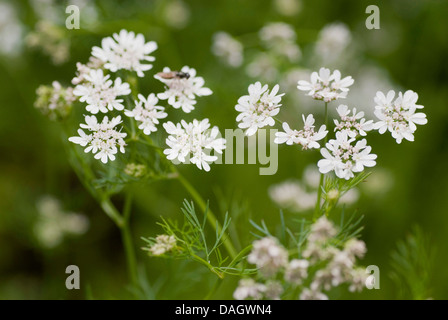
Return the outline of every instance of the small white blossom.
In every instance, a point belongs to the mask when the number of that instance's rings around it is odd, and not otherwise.
[[[347,241],[344,247],[344,251],[348,253],[349,255],[354,257],[363,258],[367,250],[365,243],[362,241],[354,238]]]
[[[275,58],[268,54],[262,52],[257,54],[247,66],[245,70],[248,76],[253,77],[251,78],[261,79],[266,81],[271,82],[275,80],[278,74],[277,68],[275,64]]]
[[[176,240],[174,236],[173,235],[169,236],[165,234],[161,235],[156,236],[156,243],[153,244],[149,249],[150,252],[155,256],[159,256],[166,253],[167,252],[172,250],[176,245]]]
[[[104,62],[99,59],[94,57],[90,57],[88,62],[86,63],[88,64],[83,64],[79,62],[76,64],[77,70],[76,75],[71,81],[73,85],[77,85],[85,81],[85,77],[89,75],[92,69],[93,70],[99,69],[103,66]]]
[[[326,102],[330,102],[337,99],[342,98],[346,98],[349,88],[354,82],[353,78],[350,76],[341,79],[341,73],[337,69],[332,74],[329,69],[325,68],[321,68],[318,73],[314,71],[311,75],[311,80],[310,82],[302,80],[298,81],[298,85],[297,88],[302,91],[308,91],[307,95],[311,96],[314,99],[318,100],[322,100]]]
[[[260,82],[256,82],[255,84],[251,84],[248,89],[249,95],[245,95],[239,98],[238,103],[235,107],[236,110],[240,112],[236,119],[239,128],[246,129],[246,135],[250,136],[256,133],[258,129],[267,126],[272,126],[276,123],[273,117],[279,113],[281,104],[281,97],[285,94],[277,94],[279,90],[279,85],[275,85],[271,91],[268,90],[268,85],[262,86]]]
[[[303,279],[307,278],[308,274],[309,261],[304,259],[294,259],[289,262],[289,263],[286,268],[285,275],[285,280],[292,283],[296,285],[300,285],[301,284]]]
[[[157,105],[158,101],[159,101],[155,95],[156,94],[151,93],[146,99],[142,94],[138,94],[138,100],[135,101],[135,106],[133,110],[126,110],[125,115],[133,118],[141,124],[137,127],[143,131],[145,135],[149,135],[153,132],[157,131],[156,125],[159,124],[159,119],[167,118],[167,114],[168,113],[164,112],[165,108]]]
[[[216,126],[209,130],[210,126],[209,120],[205,119],[201,121],[195,119],[192,123],[188,123],[182,120],[181,123],[175,124],[171,122],[164,123],[163,126],[169,135],[166,140],[166,142],[169,148],[165,149],[164,152],[168,159],[172,161],[176,159],[182,163],[187,163],[187,157],[190,156],[190,162],[196,165],[199,169],[203,169],[210,172],[210,168],[209,164],[217,160],[218,156],[212,156],[209,154],[212,149],[220,155],[225,148],[225,139],[221,138],[218,138],[219,130]]]
[[[281,41],[294,41],[296,38],[296,33],[291,25],[281,22],[277,22],[273,23],[270,23],[263,27],[259,32],[259,36],[262,41],[266,43],[269,43]]]
[[[296,34],[292,26],[285,23],[280,22],[278,23],[271,23],[265,26],[260,30],[259,35],[261,40],[264,45],[270,52],[280,56],[288,58],[288,60],[292,62],[296,62],[301,56],[301,51],[299,47],[295,42]]]
[[[345,24],[341,23],[334,23],[327,25],[320,31],[317,42],[315,48],[316,53],[325,61],[329,62],[334,60],[338,58],[341,54],[347,47],[351,40],[351,32]]]
[[[334,119],[335,127],[334,131],[345,131],[349,137],[354,138],[359,135],[366,136],[368,131],[373,130],[373,120],[366,121],[364,117],[364,112],[357,112],[356,108],[353,108],[351,117],[350,114],[350,109],[345,105],[339,105],[337,109],[336,109],[340,117],[341,121]]]
[[[208,88],[204,87],[204,80],[202,77],[196,76],[196,69],[185,66],[181,69],[181,73],[188,74],[188,77],[174,77],[170,79],[166,79],[156,74],[154,77],[166,85],[166,91],[158,94],[158,98],[162,100],[167,100],[168,104],[177,109],[181,108],[185,113],[189,113],[196,107],[194,107],[197,102],[196,97],[212,95],[212,91]],[[171,68],[165,67],[162,73],[167,73],[171,72]]]
[[[143,64],[142,61],[154,62],[155,58],[149,55],[157,49],[157,45],[154,41],[146,42],[144,36],[141,34],[136,34],[123,29],[118,34],[114,32],[113,37],[107,37],[102,40],[101,47],[93,47],[92,51],[92,55],[103,61],[105,68],[113,72],[123,69],[136,72],[139,77],[144,77],[144,72],[152,69],[152,64]]]
[[[213,37],[212,53],[223,60],[227,64],[232,67],[239,67],[243,62],[243,47],[241,43],[225,32],[217,32]]]
[[[80,84],[75,87],[73,94],[80,97],[79,100],[87,103],[86,110],[96,115],[99,111],[106,113],[115,109],[120,111],[124,109],[123,103],[123,99],[117,99],[118,96],[127,95],[131,93],[130,87],[128,83],[122,82],[121,78],[117,77],[114,82],[111,80],[109,75],[104,75],[102,70],[91,70],[89,74],[84,76],[86,81],[84,84]]]
[[[114,117],[109,121],[107,116],[104,117],[101,123],[99,123],[96,117],[92,115],[93,116],[85,116],[85,120],[86,124],[81,124],[80,127],[89,131],[87,135],[82,129],[78,129],[79,136],[75,137],[70,137],[69,141],[87,148],[84,149],[86,153],[91,152],[95,154],[95,159],[101,159],[102,163],[107,163],[108,160],[115,161],[115,155],[119,149],[121,153],[124,153],[126,144],[124,140],[127,134],[116,130],[115,127],[122,122],[121,120],[121,116]]]
[[[287,265],[288,259],[288,253],[285,248],[282,247],[275,238],[271,237],[266,237],[259,240],[253,242],[252,250],[248,257],[248,262],[256,265],[262,275],[266,277],[270,277],[275,275],[279,270]]]
[[[317,242],[324,242],[333,237],[337,234],[337,231],[334,226],[332,222],[327,219],[327,218],[323,216],[317,220],[311,227],[311,229],[310,233],[308,237],[308,241],[312,243]]]
[[[304,289],[300,295],[300,300],[328,300],[328,296],[327,296],[321,292],[308,289]]]
[[[63,241],[66,236],[71,235],[81,235],[85,233],[89,226],[89,219],[84,215],[76,213],[64,211],[59,200],[51,196],[44,196],[38,201],[37,206],[39,217],[34,227],[34,232],[37,239],[43,246],[50,248],[56,247],[58,245]]]
[[[262,299],[264,293],[266,289],[266,286],[262,284],[258,283],[257,283],[252,279],[241,279],[239,282],[237,289],[234,291],[233,295],[234,299],[239,300],[244,300],[249,299],[258,300]]]
[[[353,269],[351,273],[349,282],[350,282],[349,290],[350,292],[361,291],[365,286],[368,276],[363,268],[355,268],[357,269]]]
[[[308,210],[314,207],[317,196],[317,192],[309,192],[297,181],[286,181],[275,185],[272,185],[269,189],[269,195],[274,202],[280,207],[289,209],[295,211],[303,211]]]
[[[285,143],[288,145],[297,144],[301,145],[304,150],[316,148],[317,149],[321,147],[317,141],[322,140],[326,136],[328,132],[325,125],[322,125],[316,133],[314,124],[315,120],[312,114],[310,114],[305,119],[305,115],[302,115],[304,126],[303,130],[292,130],[285,121],[282,126],[285,132],[277,132],[274,142],[278,144]]]
[[[394,101],[395,91],[390,90],[386,96],[382,92],[378,91],[375,99],[376,107],[375,114],[380,121],[376,122],[373,128],[378,130],[380,134],[386,133],[386,130],[390,131],[397,143],[401,143],[403,138],[409,141],[414,141],[414,135],[413,135],[417,128],[416,124],[423,125],[427,123],[426,115],[421,112],[416,112],[417,109],[422,109],[423,105],[417,105],[418,95],[414,91],[409,90],[404,93],[399,92],[398,96]]]
[[[280,282],[278,281],[274,281],[270,280],[272,281],[267,281],[265,288],[264,295],[266,299],[271,300],[280,300],[280,297],[284,290]]]
[[[338,131],[336,134],[336,139],[332,139],[326,144],[326,148],[321,148],[321,153],[324,159],[319,160],[318,164],[319,170],[321,173],[325,174],[331,171],[334,171],[337,177],[348,180],[353,177],[355,172],[360,172],[364,170],[364,167],[372,167],[376,165],[375,159],[378,157],[374,154],[371,154],[371,147],[367,145],[366,138],[356,142],[354,146],[351,144],[356,140],[353,138],[349,138],[348,133]]]

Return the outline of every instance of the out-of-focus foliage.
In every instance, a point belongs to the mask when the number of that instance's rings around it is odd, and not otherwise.
[[[352,33],[346,52],[326,65],[356,78],[353,87],[354,103],[364,110],[374,108],[372,89],[412,89],[418,93],[429,122],[418,131],[415,142],[397,145],[391,137],[374,135],[369,141],[378,157],[378,165],[366,182],[359,185],[361,196],[355,207],[364,216],[362,238],[369,248],[363,265],[378,265],[381,271],[381,290],[365,290],[359,296],[336,290],[332,298],[399,298],[395,283],[388,276],[392,270],[390,258],[397,242],[408,234],[416,223],[440,249],[448,242],[448,221],[446,197],[448,193],[448,143],[446,137],[448,133],[448,63],[447,21],[448,2],[440,0],[416,1],[334,1],[326,0],[304,1],[258,0],[80,1],[0,0],[0,104],[2,111],[0,124],[0,299],[66,298],[71,299],[95,298],[202,299],[210,292],[213,299],[230,298],[237,283],[238,277],[227,276],[216,291],[216,276],[193,263],[167,259],[148,258],[144,251],[138,250],[141,287],[123,290],[127,282],[126,268],[119,232],[80,183],[69,162],[70,154],[63,148],[60,124],[46,119],[33,105],[38,87],[57,81],[68,86],[76,70],[76,62],[87,62],[91,47],[100,43],[100,39],[124,28],[145,34],[146,39],[158,42],[153,72],[160,71],[165,65],[177,70],[184,65],[195,67],[215,94],[199,102],[193,113],[184,117],[188,120],[208,117],[221,128],[236,128],[234,104],[255,79],[246,74],[246,67],[232,68],[224,65],[211,51],[214,33],[224,30],[243,43],[245,65],[260,51],[267,50],[259,46],[258,31],[269,22],[284,22],[293,26],[303,60],[308,68],[317,68],[323,63],[314,56],[314,45],[322,28],[334,22],[343,22]],[[258,165],[215,165],[210,173],[199,171],[193,166],[183,166],[179,169],[210,203],[210,207],[223,222],[227,210],[232,220],[229,230],[240,250],[253,241],[256,230],[249,221],[263,221],[268,225],[282,225],[276,206],[268,196],[269,186],[291,178],[300,178],[306,165],[319,159],[318,153],[305,153],[293,148],[279,148],[279,171],[274,176],[259,176]],[[180,206],[188,195],[176,181],[155,181],[150,178],[144,187],[133,188],[134,198],[132,225],[135,243],[146,246],[140,237],[161,234],[160,217],[182,221]],[[43,247],[36,237],[35,226],[40,220],[38,202],[49,195],[59,200],[62,211],[82,213],[90,219],[89,228],[82,236],[66,236],[57,247]],[[413,247],[418,236],[399,246],[393,257],[396,271],[403,277],[414,277],[425,253]],[[425,278],[424,289],[431,287],[430,298],[448,298],[447,250],[437,250],[432,277]],[[281,86],[286,95],[283,111],[300,123],[300,111],[319,107],[318,103],[307,106],[295,87]],[[72,263],[81,268],[81,291],[65,289],[65,268]],[[366,30],[365,7],[376,3],[381,11],[381,30]],[[81,10],[81,30],[66,30],[66,4],[77,4]],[[146,94],[162,91],[162,85],[149,75],[142,80],[140,90]],[[285,211],[283,224],[293,227],[302,216]],[[404,286],[403,297],[426,298],[411,288]],[[406,257],[413,265],[396,267]],[[121,208],[124,199],[117,197],[113,201]],[[96,182],[102,187],[106,182],[106,177]],[[296,62],[289,63],[281,68],[291,68]]]

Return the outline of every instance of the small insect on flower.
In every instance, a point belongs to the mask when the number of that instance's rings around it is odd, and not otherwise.
[[[185,65],[180,71],[173,71],[169,68],[165,67],[162,72],[157,73],[154,77],[158,80],[165,84],[165,92],[160,93],[156,96],[162,100],[167,100],[168,103],[176,109],[180,108],[186,113],[190,113],[195,107],[196,102],[196,97],[207,96],[212,94],[212,91],[208,88],[204,87],[204,79],[196,75],[196,70]]]
[[[190,74],[188,72],[176,71],[172,71],[168,72],[161,72],[157,73],[157,76],[163,79],[169,80],[174,79],[188,79],[190,78]]]

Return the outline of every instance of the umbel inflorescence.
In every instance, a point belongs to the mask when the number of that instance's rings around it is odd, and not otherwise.
[[[390,131],[397,142],[401,144],[402,138],[413,142],[417,124],[422,125],[427,123],[426,114],[416,111],[424,107],[417,104],[418,95],[412,91],[400,92],[394,101],[395,93],[392,89],[386,96],[382,92],[378,92],[374,100],[376,104],[375,114],[379,121],[367,120],[363,111],[358,112],[356,108],[350,109],[347,105],[341,104],[336,108],[339,118],[333,120],[335,137],[327,142],[329,133],[327,119],[328,103],[347,97],[354,80],[351,76],[342,77],[339,70],[330,71],[326,68],[322,68],[317,72],[312,72],[310,81],[299,80],[297,88],[316,100],[322,100],[325,104],[325,122],[317,130],[313,114],[302,115],[304,125],[303,129],[297,130],[292,128],[287,122],[283,122],[282,127],[284,131],[277,132],[274,142],[278,144],[299,145],[304,149],[319,149],[323,157],[318,163],[319,170],[323,175],[333,171],[338,178],[348,180],[354,177],[356,173],[364,171],[365,167],[375,167],[377,155],[371,153],[372,149],[367,143],[366,135],[373,130],[377,130],[382,134],[386,131]],[[240,112],[236,119],[240,128],[248,128],[246,135],[254,135],[259,128],[275,125],[274,117],[279,114],[282,95],[277,94],[279,88],[277,84],[270,94],[267,85],[263,86],[258,82],[249,86],[249,95],[240,98],[235,109]]]
[[[240,97],[236,105],[238,127],[248,136],[254,136],[260,128],[272,128],[280,121],[282,129],[275,133],[274,143],[298,146],[303,150],[319,150],[322,157],[313,167],[318,176],[312,192],[308,192],[299,185],[291,184],[272,191],[270,196],[290,207],[292,198],[305,193],[308,201],[291,204],[303,208],[315,207],[315,214],[312,222],[301,236],[294,249],[290,250],[269,232],[255,241],[245,255],[235,253],[225,230],[229,227],[230,219],[227,215],[221,228],[214,215],[207,215],[209,208],[187,181],[182,182],[203,208],[216,232],[216,244],[210,252],[203,232],[204,224],[199,223],[192,204],[184,212],[185,216],[190,211],[188,233],[184,229],[173,231],[175,224],[165,228],[167,233],[149,240],[151,256],[175,256],[180,254],[200,262],[220,277],[239,269],[238,257],[256,268],[241,271],[242,278],[234,294],[234,299],[279,299],[288,296],[286,291],[292,291],[294,299],[327,299],[327,291],[342,284],[348,284],[350,291],[362,290],[367,275],[357,265],[357,259],[363,258],[367,247],[351,233],[349,238],[327,218],[332,208],[365,177],[362,172],[376,165],[377,155],[373,153],[367,138],[376,129],[381,134],[389,131],[398,144],[404,140],[413,141],[417,126],[427,124],[426,115],[420,111],[424,107],[417,104],[418,94],[410,90],[396,95],[393,89],[386,94],[378,91],[374,99],[376,120],[368,119],[363,112],[344,104],[334,105],[339,100],[347,97],[354,82],[352,76],[342,76],[340,71],[321,68],[318,72],[313,72],[309,81],[297,79],[297,88],[311,98],[320,102],[325,111],[324,122],[312,113],[283,122],[277,119],[282,109],[283,94],[278,84],[271,87],[258,81],[248,86],[248,94]],[[178,72],[167,67],[153,76],[164,85],[164,92],[138,92],[137,80],[151,70],[157,43],[146,41],[143,35],[122,30],[113,36],[103,39],[100,47],[94,47],[87,64],[77,63],[77,72],[72,81],[74,88],[64,88],[57,82],[39,88],[36,107],[54,120],[68,117],[76,99],[85,107],[84,123],[79,124],[78,135],[69,137],[68,141],[84,148],[84,153],[93,153],[93,158],[105,164],[130,155],[123,167],[124,174],[136,180],[153,172],[135,159],[167,159],[171,176],[181,177],[171,164],[191,163],[201,170],[210,171],[210,166],[226,149],[226,140],[222,138],[218,127],[211,124],[209,119],[168,121],[172,108],[187,114],[196,110],[198,98],[213,94],[194,68],[184,66]],[[294,34],[282,24],[277,24],[259,33],[266,43],[276,42],[274,47],[293,60],[301,51],[293,45]],[[218,268],[211,264],[211,252],[219,249],[222,240],[232,258],[229,267],[223,267],[226,260],[217,252]],[[215,49],[237,66],[239,57],[223,51],[226,45],[221,43]],[[154,152],[153,158],[146,158],[140,154],[142,148],[135,148],[136,140]],[[164,133],[165,147],[160,150],[153,137]],[[328,121],[328,108],[334,108],[335,119]],[[117,217],[111,214],[121,228],[124,223],[121,216]],[[103,209],[110,208],[110,203],[105,201],[99,197]],[[220,42],[228,42],[227,36],[220,34]],[[199,249],[204,249],[206,256],[198,257]],[[303,122],[303,127],[295,128],[295,122]]]
[[[154,41],[146,42],[143,35],[121,30],[120,32],[102,40],[101,47],[92,47],[92,54],[87,64],[77,63],[77,72],[72,82],[76,87],[62,90],[59,84],[55,85],[53,90],[41,88],[38,93],[41,97],[35,105],[48,114],[67,114],[67,105],[71,106],[76,96],[85,106],[85,110],[89,113],[84,116],[86,124],[81,124],[77,136],[70,137],[68,141],[85,147],[85,152],[93,152],[95,158],[106,164],[110,161],[114,161],[118,152],[125,153],[128,143],[126,139],[135,139],[141,133],[135,133],[132,128],[135,124],[144,135],[148,136],[157,131],[162,120],[168,117],[167,107],[160,105],[159,100],[166,100],[168,105],[188,113],[194,110],[198,97],[210,95],[212,91],[204,86],[204,79],[197,74],[195,69],[185,66],[179,71],[172,71],[168,66],[154,76],[165,85],[165,92],[145,94],[131,90],[131,84],[123,80],[123,75],[132,80],[133,73],[142,78],[148,70],[152,69],[152,63],[156,59],[151,55],[158,47]],[[225,148],[225,139],[220,138],[220,133],[217,126],[210,128],[209,119],[199,120],[194,119],[190,124],[183,120],[176,125],[169,121],[162,125],[167,134],[166,143],[168,147],[164,152],[169,160],[194,163],[199,169],[210,170],[210,164],[219,158],[210,152],[222,153]],[[42,107],[49,99],[51,103],[49,108]],[[123,125],[130,122],[128,126]]]

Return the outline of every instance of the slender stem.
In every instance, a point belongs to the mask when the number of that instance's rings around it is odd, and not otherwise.
[[[218,234],[222,233],[222,228],[220,224],[213,213],[209,207],[207,211],[207,205],[200,195],[192,185],[180,174],[178,174],[178,179],[185,188],[190,194],[193,198],[193,199],[199,206],[202,211],[207,214],[207,219],[211,226],[216,229]],[[223,235],[223,242],[232,260],[238,255],[229,237]]]
[[[103,210],[106,214],[106,215],[110,217],[116,225],[117,227],[121,229],[124,223],[123,217],[120,214],[111,201],[110,198],[104,198],[104,199],[100,201],[100,205]]]
[[[122,235],[123,243],[125,251],[127,263],[128,273],[129,271],[130,278],[133,284],[137,284],[137,267],[135,250],[133,242],[132,235],[130,229],[130,224],[129,222],[131,213],[132,203],[132,192],[127,192],[124,205],[123,214],[123,223],[120,228]]]
[[[321,209],[320,205],[322,196],[322,191],[324,180],[324,174],[320,174],[320,179],[319,186],[317,192],[317,200],[315,208],[314,217],[315,221],[320,215],[320,209]],[[325,111],[324,122],[328,130],[328,104],[329,103],[325,102]],[[327,134],[324,140],[323,144],[325,148],[325,146],[327,142],[328,134]]]

